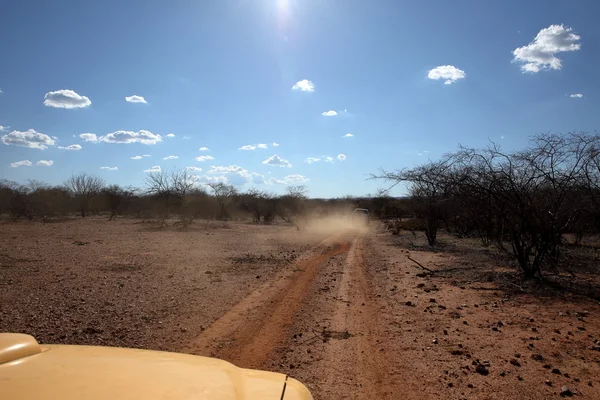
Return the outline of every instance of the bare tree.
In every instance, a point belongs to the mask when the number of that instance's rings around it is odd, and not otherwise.
[[[286,188],[286,194],[282,195],[279,200],[278,214],[282,219],[288,223],[295,223],[297,228],[299,229],[305,224],[306,211],[307,189],[305,185],[291,185]]]
[[[156,197],[163,205],[162,216],[163,221],[168,218],[173,207],[182,205],[184,199],[187,193],[191,191],[194,186],[194,181],[186,170],[169,172],[164,171],[149,173],[145,180],[147,188],[147,194]]]
[[[109,221],[113,219],[116,214],[118,209],[122,206],[133,196],[134,192],[134,188],[128,188],[126,189],[122,188],[118,185],[110,185],[103,189],[102,193],[105,199],[107,205],[111,213]]]
[[[219,205],[219,219],[225,219],[227,214],[227,206],[232,198],[238,193],[236,188],[234,186],[221,182],[217,183],[210,183],[206,185],[211,188],[216,199]]]
[[[436,242],[438,226],[441,215],[441,204],[448,198],[453,186],[453,182],[448,178],[453,166],[453,161],[451,156],[446,156],[441,161],[431,162],[415,168],[395,171],[387,171],[383,170],[377,175],[372,175],[370,179],[380,179],[393,182],[392,187],[404,182],[409,183],[409,191],[412,197],[416,200],[413,204],[415,205],[414,210],[418,218],[423,219],[426,223],[426,236],[430,246],[434,246]]]
[[[65,183],[66,188],[71,192],[75,199],[82,217],[85,217],[88,211],[90,199],[99,194],[104,185],[104,182],[101,178],[83,173],[76,175],[72,175]]]

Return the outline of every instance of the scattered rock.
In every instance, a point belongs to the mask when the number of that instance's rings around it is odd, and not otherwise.
[[[436,303],[436,299],[435,298],[431,298],[430,297],[429,302],[434,303]]]
[[[545,381],[544,383],[548,386],[552,386],[552,382],[549,380],[545,380]]]
[[[563,386],[561,387],[560,396],[563,397],[572,397],[573,395],[573,393],[568,386]]]
[[[474,388],[473,384],[469,383],[467,386],[467,387],[472,389],[473,388]]]
[[[461,350],[452,350],[451,353],[452,355],[459,356],[464,354],[465,353]]]
[[[542,355],[540,354],[534,354],[530,357],[533,359],[537,361],[543,361],[544,359]]]
[[[553,374],[562,375],[562,371],[561,373],[560,369],[556,368],[553,368],[551,371]]]
[[[481,375],[487,376],[489,374],[489,370],[484,365],[480,364],[476,366],[475,372]]]
[[[405,304],[407,306],[414,306],[414,303],[410,301],[406,301]]]
[[[515,365],[513,366],[519,367],[521,366],[520,362],[513,358],[513,359],[510,360],[510,364]]]

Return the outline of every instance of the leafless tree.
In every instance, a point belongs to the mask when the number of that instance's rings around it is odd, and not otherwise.
[[[286,194],[282,195],[279,200],[278,213],[281,218],[288,223],[295,223],[297,228],[299,229],[305,224],[306,212],[307,188],[303,185],[291,185],[286,188]]]
[[[441,215],[441,204],[448,199],[453,187],[453,181],[449,179],[451,171],[453,167],[453,160],[451,156],[445,156],[442,160],[425,164],[411,169],[406,169],[395,171],[389,171],[381,170],[379,174],[370,176],[373,179],[380,179],[392,182],[392,187],[404,182],[409,183],[409,191],[415,202],[415,213],[426,222],[426,236],[430,246],[434,246],[436,242],[438,226]]]
[[[444,157],[441,161],[433,162],[408,170],[391,173],[385,172],[375,177],[396,182],[409,182],[410,193],[424,209],[427,218],[427,229],[428,239],[431,245],[437,221],[443,220],[448,226],[453,225],[464,233],[474,228],[485,243],[495,242],[503,249],[505,242],[510,244],[511,251],[525,277],[542,279],[542,266],[545,262],[557,265],[564,234],[590,228],[586,221],[597,219],[599,214],[594,204],[594,196],[599,193],[598,186],[600,176],[594,157],[598,157],[600,137],[596,135],[580,134],[545,134],[535,136],[524,150],[512,152],[504,152],[494,143],[483,149],[462,148],[457,152]]]
[[[134,194],[135,189],[131,188],[122,188],[118,185],[111,185],[106,187],[102,190],[102,194],[104,197],[111,214],[110,213],[109,221],[113,219],[116,214],[118,209],[124,205]]]
[[[66,188],[71,192],[75,199],[82,217],[85,217],[89,208],[89,203],[92,198],[100,193],[104,185],[104,182],[101,178],[83,173],[76,175],[72,175],[65,183]]]
[[[164,171],[149,173],[145,180],[147,188],[147,194],[160,200],[163,206],[162,215],[163,222],[168,218],[173,207],[177,206],[181,206],[185,197],[194,187],[194,181],[185,169],[180,171],[174,171],[170,172]]]
[[[219,219],[225,219],[227,215],[227,207],[232,198],[238,193],[237,189],[232,185],[226,184],[222,182],[217,183],[208,183],[207,186],[211,188],[216,199],[219,205]]]

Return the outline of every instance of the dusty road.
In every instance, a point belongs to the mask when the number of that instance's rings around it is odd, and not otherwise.
[[[41,342],[121,346],[185,352],[222,358],[243,367],[283,372],[305,383],[317,399],[558,399],[565,386],[578,398],[600,399],[600,306],[596,300],[569,293],[545,296],[518,290],[508,291],[497,283],[508,267],[475,242],[443,236],[436,252],[428,248],[424,238],[406,233],[395,237],[373,225],[367,232],[358,232],[343,224],[325,223],[302,232],[286,225],[261,226],[241,223],[199,225],[187,231],[161,230],[134,220],[110,221],[94,219],[45,224],[28,222],[3,225],[0,230],[0,330],[34,334]],[[425,273],[412,259],[436,273]]]
[[[206,330],[186,348],[186,352],[214,356],[228,360],[242,367],[265,369],[282,369],[295,376],[312,375],[310,385],[318,398],[341,399],[370,399],[393,398],[391,382],[384,382],[390,373],[385,353],[378,348],[381,331],[377,312],[379,307],[371,292],[364,259],[365,233],[338,233],[330,236],[296,262],[296,267],[253,292],[235,306]]]

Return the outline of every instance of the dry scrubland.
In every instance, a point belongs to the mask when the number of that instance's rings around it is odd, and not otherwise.
[[[424,233],[400,230],[393,236],[375,221],[365,232],[352,229],[345,220],[330,219],[311,223],[303,231],[286,224],[261,225],[237,222],[195,222],[187,231],[158,227],[157,223],[121,218],[111,221],[95,217],[44,223],[33,221],[3,222],[0,228],[0,331],[30,332],[43,342],[123,346],[187,352],[224,358],[244,367],[261,368],[287,373],[305,382],[317,398],[338,399],[410,398],[467,399],[552,398],[561,394],[592,399],[600,398],[600,306],[594,296],[598,277],[582,268],[576,272],[577,279],[565,273],[543,285],[520,281],[508,256],[471,239],[459,239],[440,231],[435,251],[428,247]],[[595,246],[586,246],[588,256],[595,260]]]

